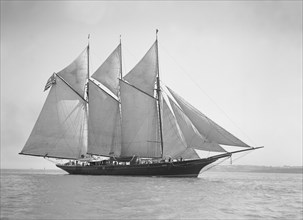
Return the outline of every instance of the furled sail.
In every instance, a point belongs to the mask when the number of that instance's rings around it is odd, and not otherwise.
[[[202,113],[186,101],[180,96],[175,92],[169,88],[168,88],[170,92],[181,108],[185,114],[190,120],[199,132],[201,134],[208,140],[212,142],[220,144],[233,146],[250,147],[250,146],[246,144],[221,127],[214,122],[208,118]]]
[[[206,138],[201,135],[195,127],[190,120],[183,112],[172,100],[170,97],[168,97],[172,108],[175,114],[175,116],[188,146],[193,148],[208,151],[221,152],[225,152],[225,151],[219,144],[215,143],[210,143]]]
[[[139,90],[131,85],[121,80],[120,81],[120,94],[121,102],[122,124],[122,143],[121,156],[132,156],[134,155],[142,157],[160,157],[161,153],[159,133],[159,125],[155,98],[144,93]]]
[[[21,152],[21,154],[25,154],[39,156],[44,156],[58,158],[81,158],[81,156],[86,154],[87,146],[87,132],[86,127],[87,121],[86,102],[77,94],[64,82],[58,77],[56,77],[56,84],[52,85],[51,89],[48,95],[45,103],[33,129],[24,147]]]
[[[157,72],[157,53],[156,46],[157,40],[141,60],[124,78],[125,80],[129,82],[136,87],[145,92],[151,95],[155,94],[154,93],[154,89]]]
[[[119,76],[121,73],[121,67],[120,63],[121,63],[120,59],[121,55],[121,44],[118,45],[118,46],[110,55],[105,61],[96,71],[91,77],[97,80],[108,88],[115,94],[117,95],[118,91],[119,81]]]
[[[184,143],[184,138],[180,130],[175,118],[164,99],[163,104],[163,145],[164,143],[163,152],[163,156],[166,157],[170,157],[175,158],[175,157],[180,155],[181,152],[184,152],[187,147],[185,141]]]
[[[71,64],[58,73],[56,74],[58,75],[62,78],[79,94],[83,97],[84,97],[85,85],[87,81],[88,77],[88,46],[78,57],[78,58],[74,60]]]
[[[98,86],[93,82],[89,80],[89,109],[88,132],[88,148],[87,152],[90,154],[102,155],[107,156],[120,156],[121,148],[121,132],[120,113],[119,104],[118,100],[114,97],[110,95]]]

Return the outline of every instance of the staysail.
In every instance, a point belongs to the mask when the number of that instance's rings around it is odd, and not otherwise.
[[[218,144],[209,142],[206,138],[201,135],[189,119],[183,112],[173,101],[170,97],[168,97],[178,123],[188,146],[193,148],[208,151],[221,152],[225,152],[225,150]]]
[[[163,156],[166,157],[170,157],[174,158],[180,154],[180,153],[185,151],[187,147],[182,134],[174,116],[168,106],[164,98],[163,105],[163,143],[164,141]]]
[[[226,145],[244,147],[250,147],[250,146],[243,142],[227,131],[223,128],[218,125],[203,114],[175,92],[169,88],[168,89],[181,108],[185,114],[196,128],[199,132],[201,134],[208,140],[215,143]]]

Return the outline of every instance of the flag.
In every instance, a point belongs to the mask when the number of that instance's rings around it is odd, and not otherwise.
[[[46,84],[44,90],[45,91],[50,88],[53,84],[57,84],[56,83],[55,73],[53,73],[51,77],[48,79]]]

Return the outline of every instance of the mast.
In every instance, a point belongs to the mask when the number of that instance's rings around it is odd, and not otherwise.
[[[161,93],[160,82],[159,65],[158,50],[158,39],[157,32],[158,34],[158,29],[156,29],[156,55],[157,71],[157,87],[156,92],[157,90],[158,105],[158,109],[159,119],[160,127],[161,149],[161,158],[163,158],[163,141],[162,124],[161,110],[160,101],[160,97]]]
[[[87,54],[87,60],[88,64],[87,67],[88,71],[87,76],[87,81],[89,78],[89,69],[90,71],[89,64],[89,57],[90,43],[90,34],[88,34],[88,39]]]
[[[122,49],[121,38],[121,34],[120,37],[120,49],[119,53],[120,65],[120,78],[122,81]]]
[[[89,143],[88,137],[89,123],[89,119],[88,121],[89,115],[88,116],[89,110],[89,76],[90,78],[89,74],[90,68],[89,68],[90,66],[89,60],[90,40],[90,34],[88,34],[88,38],[87,55],[87,84],[86,89],[87,89],[86,93],[87,97],[86,96],[87,101],[86,110],[87,121],[86,125],[87,133],[87,139],[86,143],[87,145],[86,154],[87,152],[87,151]]]

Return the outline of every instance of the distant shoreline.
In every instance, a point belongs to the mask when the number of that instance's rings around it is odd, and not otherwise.
[[[219,165],[210,169],[210,171],[217,172],[244,172],[263,173],[287,173],[302,174],[303,172],[303,167],[301,166],[285,166],[281,167],[267,166],[263,166],[243,165]]]

